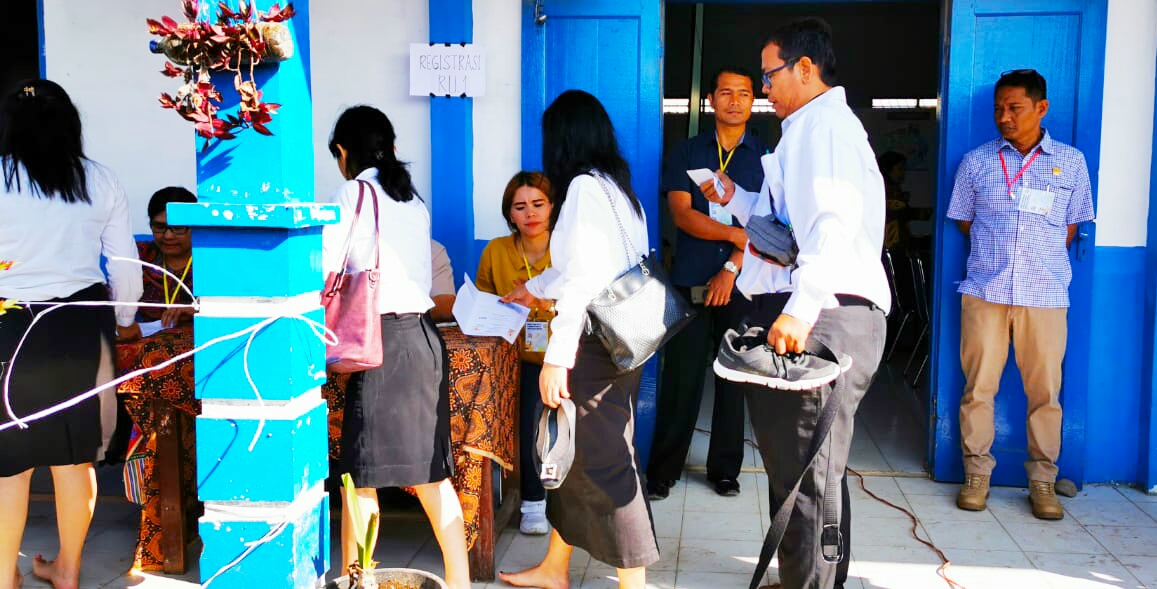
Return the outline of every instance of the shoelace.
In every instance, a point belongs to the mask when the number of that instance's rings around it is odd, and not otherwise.
[[[1032,490],[1037,492],[1037,494],[1048,496],[1056,493],[1053,485],[1047,482],[1041,481],[1032,481]]]
[[[975,474],[966,476],[965,487],[972,488],[978,488],[982,486],[983,477],[980,475],[973,475]]]

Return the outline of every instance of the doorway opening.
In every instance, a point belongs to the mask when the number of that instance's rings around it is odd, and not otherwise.
[[[0,62],[0,94],[6,94],[23,80],[40,77],[40,46],[37,7],[37,0],[7,0],[0,4],[0,55],[4,55]]]
[[[758,77],[760,43],[777,25],[801,16],[818,16],[832,25],[837,59],[838,84],[845,87],[850,106],[863,122],[886,179],[888,204],[885,261],[894,298],[884,359],[876,381],[859,408],[849,467],[865,473],[923,476],[929,471],[929,435],[934,413],[929,389],[933,259],[933,218],[937,201],[940,128],[938,117],[943,9],[940,2],[758,3],[685,3],[668,0],[665,13],[663,139],[665,155],[691,136],[715,131],[715,118],[707,99],[716,72],[723,67],[743,67]],[[780,121],[753,78],[756,99],[747,130],[774,148],[780,137]],[[706,460],[713,402],[712,379],[709,373],[698,427],[687,462],[689,471],[703,471]],[[677,256],[675,227],[663,198],[661,236],[667,261]],[[745,471],[760,471],[759,454],[749,447]]]

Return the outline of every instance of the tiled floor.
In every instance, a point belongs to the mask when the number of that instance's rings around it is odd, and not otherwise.
[[[955,486],[936,483],[921,477],[925,438],[914,399],[884,373],[881,386],[870,393],[859,414],[851,467],[874,474],[865,478],[865,485],[882,498],[912,511],[919,519],[915,532],[936,544],[953,561],[946,574],[967,589],[1036,589],[1157,588],[1157,498],[1126,487],[1090,486],[1074,499],[1063,499],[1067,516],[1062,522],[1044,523],[1030,516],[1025,489],[994,488],[987,512],[963,512],[954,507]],[[652,504],[663,559],[648,570],[649,586],[664,589],[747,587],[770,518],[766,483],[757,453],[749,447],[740,496],[724,499],[712,493],[702,473],[708,437],[698,433],[688,463],[693,466],[668,499]],[[924,589],[949,587],[935,572],[940,563],[936,554],[911,536],[912,523],[906,515],[873,500],[856,485],[852,488],[854,524],[850,589]],[[159,589],[196,586],[197,568],[180,577],[124,574],[131,560],[137,517],[135,508],[116,498],[102,498],[86,549],[83,587]],[[417,512],[387,517],[375,556],[384,566],[415,567],[441,573],[440,556],[428,525]],[[497,549],[498,570],[517,570],[536,564],[545,552],[546,537],[526,537],[508,529],[501,537]],[[55,551],[56,537],[52,502],[46,495],[34,501],[22,551],[27,555]],[[577,550],[571,565],[571,583],[576,589],[617,587],[614,570]],[[115,472],[102,474],[102,489],[116,490]],[[31,560],[23,556],[20,567],[27,574]],[[28,577],[25,587],[47,586]],[[704,411],[701,427],[709,427],[709,411]],[[475,587],[500,587],[499,583]]]

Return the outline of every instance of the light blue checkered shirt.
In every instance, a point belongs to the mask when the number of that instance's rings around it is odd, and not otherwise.
[[[1004,156],[1010,180],[1033,155],[1023,156],[1005,139],[996,139],[967,153],[959,166],[947,216],[951,219],[972,222],[970,233],[971,250],[967,263],[967,275],[957,292],[998,304],[1029,307],[1062,308],[1069,306],[1068,287],[1072,274],[1066,244],[1067,226],[1094,219],[1091,184],[1085,158],[1077,149],[1052,139],[1046,130],[1038,147],[1040,154],[1011,187],[1016,198],[1012,197],[1001,165],[1000,154]],[[1017,211],[1017,203],[1021,190],[1025,187],[1051,191],[1054,195],[1052,209],[1045,215]]]

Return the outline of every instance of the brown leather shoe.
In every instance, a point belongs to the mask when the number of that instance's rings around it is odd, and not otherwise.
[[[978,474],[967,474],[966,479],[958,494],[956,503],[958,507],[963,510],[974,511],[982,511],[986,509],[986,500],[989,494],[989,488],[990,476]]]
[[[1032,507],[1032,513],[1036,518],[1044,520],[1059,520],[1064,518],[1064,512],[1055,492],[1055,483],[1043,481],[1030,481],[1030,493],[1029,497]]]

